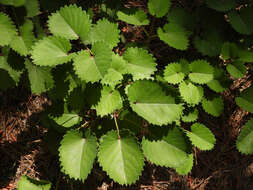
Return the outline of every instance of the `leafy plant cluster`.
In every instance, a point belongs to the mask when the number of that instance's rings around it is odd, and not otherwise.
[[[1,5],[0,20],[0,42],[1,50],[0,63],[1,81],[0,88],[4,90],[19,84],[26,84],[34,94],[47,93],[54,104],[41,117],[42,122],[49,130],[45,140],[49,142],[49,148],[59,156],[62,172],[74,179],[84,181],[90,173],[96,160],[105,172],[116,182],[127,185],[135,183],[142,172],[145,159],[156,165],[174,168],[180,175],[185,175],[191,171],[193,164],[193,146],[204,151],[213,149],[216,140],[212,130],[200,122],[199,111],[203,110],[211,116],[218,117],[222,115],[224,107],[221,94],[229,87],[233,79],[241,78],[252,71],[253,54],[251,50],[253,39],[253,9],[251,1],[222,0],[208,0],[193,7],[168,0],[147,0],[147,9],[137,8],[126,8],[120,2],[98,4],[99,13],[83,3],[71,4],[55,1],[55,6],[48,1],[40,3],[36,0],[0,0]],[[238,150],[245,154],[253,154],[253,120],[251,119],[244,127],[236,142]],[[253,87],[249,87],[235,98],[237,105],[253,114]],[[19,189],[50,189],[51,184],[43,181],[37,182],[23,175],[19,184]],[[123,25],[141,31],[147,40],[133,43],[129,42],[121,31]],[[172,54],[162,58],[168,60],[165,65],[151,50],[152,40],[163,44]],[[46,11],[51,12],[48,18],[43,17]]]

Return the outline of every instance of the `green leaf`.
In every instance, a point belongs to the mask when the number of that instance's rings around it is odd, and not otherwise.
[[[73,65],[76,73],[79,78],[87,82],[96,82],[100,80],[106,75],[108,70],[111,66],[112,56],[112,52],[110,48],[103,42],[97,42],[93,45],[92,50],[93,55],[94,53],[94,57],[90,55],[90,53],[88,50],[80,51],[76,57],[75,57]]]
[[[169,130],[169,132],[162,139],[162,140],[153,141],[148,139],[144,137],[142,140],[142,146],[143,152],[146,158],[152,163],[161,166],[170,167],[177,168],[175,167],[180,167],[187,159],[187,153],[186,153],[188,145],[187,144],[185,138],[183,134],[179,129],[175,127],[173,130]]]
[[[252,13],[253,9],[252,7],[248,7],[244,8],[241,8],[239,14],[238,12],[234,10],[229,12],[228,15],[228,16],[230,23],[234,30],[235,30],[239,33],[249,35],[253,33],[253,23],[252,21],[253,17]]]
[[[206,3],[209,8],[219,11],[223,12],[231,10],[231,9],[236,7],[236,1],[234,0],[206,0]]]
[[[238,61],[234,61],[236,62],[232,62],[232,63],[227,65],[226,68],[229,74],[235,78],[237,78],[237,79],[242,77],[246,74],[247,68],[244,64],[244,62]]]
[[[94,161],[96,157],[97,147],[97,141],[96,137],[89,133],[91,132],[87,130],[83,136],[83,133],[76,130],[69,130],[64,136],[60,146],[59,149],[60,162],[62,167],[62,171],[70,176],[70,178],[78,179],[84,181],[87,177],[91,170],[93,166]]]
[[[109,114],[113,113],[114,111],[118,109],[118,110],[123,106],[122,104],[122,100],[119,91],[111,89],[110,87],[104,86],[101,92],[101,97],[97,105],[94,106],[94,107],[96,110],[98,115],[99,115],[102,117]]]
[[[161,17],[165,16],[169,9],[171,5],[171,4],[170,0],[149,0],[148,3],[148,7],[150,14],[159,18],[160,17]]]
[[[232,57],[232,59],[237,57],[238,55],[238,50],[239,52],[237,45],[235,43],[225,42],[222,47],[221,51],[221,55],[223,60],[231,59]]]
[[[179,86],[179,90],[180,94],[184,101],[192,106],[196,105],[201,102],[202,99],[204,94],[203,88],[201,86],[197,86],[191,83],[192,82],[187,83],[185,82],[181,82]]]
[[[37,16],[40,12],[39,4],[38,0],[26,0],[24,5],[26,9],[27,15],[25,16],[29,17],[32,17]]]
[[[0,0],[0,4],[9,5],[17,7],[24,5],[24,4],[26,0]]]
[[[171,63],[165,67],[164,74],[164,78],[168,83],[175,84],[182,82],[185,77],[185,74],[183,69],[184,69],[182,65],[179,63]]]
[[[226,74],[224,70],[218,67],[214,67],[214,79],[208,82],[207,85],[210,89],[218,93],[224,92],[227,89],[228,85],[228,79]]]
[[[31,51],[32,56],[31,56],[34,61],[34,64],[44,66],[53,66],[61,64],[66,63],[71,60],[74,56],[74,54],[70,54],[70,56],[68,53],[71,49],[71,45],[69,41],[67,39],[53,36],[49,36],[51,37],[46,37],[41,40],[38,41],[33,47],[32,53]]]
[[[49,181],[41,180],[35,180],[27,176],[24,175],[19,179],[18,184],[18,190],[29,190],[27,189],[32,190],[50,190],[51,186],[51,183]]]
[[[118,19],[127,23],[130,24],[138,26],[147,25],[149,24],[149,19],[148,21],[146,13],[143,10],[139,9],[137,10],[132,10],[118,11],[117,13]]]
[[[213,79],[214,69],[207,61],[203,60],[196,60],[191,63],[189,67],[190,69],[190,71],[189,78],[192,82],[200,84],[205,84],[212,80]]]
[[[193,145],[200,149],[201,150],[210,150],[213,148],[216,141],[215,137],[211,131],[204,125],[199,123],[196,123],[191,126],[191,132],[189,131],[186,132],[186,134],[189,138]]]
[[[54,120],[57,124],[66,128],[69,128],[80,123],[82,120],[82,116],[81,118],[78,114],[74,113],[63,113],[62,115],[58,117],[52,116],[49,117]]]
[[[253,52],[252,51],[244,50],[239,50],[238,53],[239,61],[246,62],[253,62]]]
[[[73,5],[65,6],[55,13],[54,13],[49,17],[48,24],[49,29],[52,33],[53,35],[60,36],[66,38],[70,40],[75,40],[79,38],[80,37],[82,41],[85,41],[91,28],[91,20],[89,19],[89,15],[84,11],[83,11],[81,7],[77,7],[74,3]]]
[[[194,158],[193,159],[193,154],[190,154],[185,162],[181,165],[175,168],[176,172],[180,175],[185,175],[187,174],[192,170]]]
[[[120,131],[120,139],[115,131],[110,131],[100,139],[100,143],[98,155],[98,161],[100,165],[107,173],[112,179],[120,184],[125,184],[129,185],[135,183],[138,179],[141,174],[144,164],[144,158],[139,145],[137,141],[134,136],[130,135],[127,131]]]
[[[0,46],[2,46],[9,45],[12,40],[16,35],[17,37],[17,32],[15,26],[13,22],[8,16],[1,12],[0,13],[0,29],[1,27],[0,34]]]
[[[181,50],[186,50],[189,44],[189,39],[188,41],[189,33],[183,27],[175,23],[164,24],[163,30],[162,28],[158,28],[158,31],[157,31],[159,38],[170,46],[176,49]]]
[[[250,119],[243,127],[238,137],[236,142],[236,146],[239,151],[240,152],[244,154],[253,154],[253,119]]]
[[[35,41],[35,37],[33,33],[33,29],[34,29],[32,21],[28,20],[26,20],[24,24],[19,28],[20,35],[18,36],[13,37],[12,41],[10,43],[10,47],[18,53],[23,56],[27,56],[30,52],[31,48]]]
[[[103,19],[97,21],[96,25],[93,26],[90,31],[89,36],[89,40],[93,45],[95,42],[102,41],[108,44],[110,47],[111,48],[116,47],[119,42],[120,35],[120,31],[118,28],[117,24],[109,22],[107,19]]]
[[[240,96],[235,98],[236,103],[238,106],[251,113],[253,113],[253,87],[249,87],[249,88],[243,91],[240,95]]]
[[[28,60],[26,60],[25,65],[28,71],[28,77],[30,82],[31,88],[32,93],[36,94],[40,94],[43,92],[45,92],[54,87],[54,82],[53,77],[51,73],[51,68],[47,67],[43,67],[35,65],[34,65]]]
[[[198,109],[195,108],[194,110],[190,111],[187,115],[183,115],[182,118],[181,118],[183,122],[193,122],[197,120],[198,118],[198,113],[199,115]]]
[[[223,113],[224,107],[223,101],[221,97],[218,97],[211,100],[208,100],[204,98],[202,101],[202,106],[203,108],[207,113],[216,117],[218,117]]]
[[[141,48],[134,48],[132,47],[127,49],[123,56],[126,61],[128,61],[126,69],[127,69],[127,73],[132,74],[133,78],[133,80],[146,79],[152,78],[151,77],[151,75],[156,71],[156,67],[155,58],[151,55],[153,54],[149,54],[148,51]]]
[[[135,112],[142,117],[152,124],[159,125],[164,125],[179,120],[181,114],[183,110],[183,105],[175,104],[173,98],[168,96],[163,92],[161,87],[157,83],[149,81],[143,80],[145,81],[137,81],[128,87],[127,91],[128,98],[130,102],[130,105]]]

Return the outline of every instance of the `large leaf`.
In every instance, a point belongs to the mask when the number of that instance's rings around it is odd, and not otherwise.
[[[238,106],[239,106],[249,112],[253,113],[253,87],[251,87],[247,89],[242,92],[239,97],[236,97],[235,100]]]
[[[219,117],[222,113],[224,109],[224,106],[223,101],[221,97],[218,97],[211,100],[208,100],[204,98],[202,101],[202,106],[205,111],[211,115],[216,116],[214,117]]]
[[[158,31],[157,31],[159,38],[170,46],[177,49],[182,50],[186,50],[188,46],[189,42],[188,36],[189,38],[189,32],[188,32],[181,26],[175,23],[164,24],[163,30],[162,28],[158,28]]]
[[[118,11],[117,13],[118,19],[127,23],[132,24],[138,26],[144,25],[148,25],[149,24],[149,20],[147,19],[147,15],[144,11],[139,9],[140,10],[136,10]]]
[[[170,0],[149,0],[148,3],[148,8],[151,15],[158,17],[162,17],[167,13],[169,9],[171,4]]]
[[[108,44],[111,48],[115,47],[119,43],[119,39],[120,35],[119,36],[120,31],[118,28],[117,24],[109,22],[107,19],[104,19],[97,21],[96,25],[93,26],[90,31],[89,36],[89,40],[92,44],[99,41],[102,41]]]
[[[59,148],[59,152],[60,160],[62,168],[62,171],[67,174],[72,178],[77,179],[84,181],[87,177],[91,170],[93,166],[94,161],[96,157],[97,147],[97,142],[96,137],[90,134],[90,131],[86,131],[86,132],[83,136],[83,133],[76,130],[69,130],[64,136],[62,142],[61,140],[61,145]]]
[[[77,7],[74,3],[74,5],[71,5],[63,7],[58,11],[50,16],[48,22],[48,26],[51,32],[55,35],[59,36],[64,37],[71,40],[77,39],[80,37],[82,41],[86,40],[91,27],[91,20],[89,19],[89,15],[84,11],[83,11],[81,7]]]
[[[133,80],[146,79],[152,78],[151,77],[151,76],[156,70],[156,66],[155,59],[152,55],[148,53],[148,51],[141,48],[136,48],[128,48],[124,54],[124,56],[123,54],[124,59],[128,61],[127,66],[127,73],[131,74],[133,76]]]
[[[69,41],[67,39],[59,37],[51,36],[50,37],[46,37],[39,41],[35,44],[31,53],[32,55],[32,59],[34,60],[34,64],[44,66],[53,66],[65,63],[69,61],[73,58],[74,54],[70,54],[68,53],[71,49],[71,45]]]
[[[24,5],[24,4],[26,0],[0,0],[0,4],[9,5],[17,7]]]
[[[241,153],[246,154],[253,154],[253,119],[251,119],[244,125],[237,139],[236,144],[237,148]]]
[[[172,97],[166,96],[165,92],[163,92],[161,87],[157,83],[149,81],[143,80],[145,81],[137,81],[130,86],[127,90],[128,99],[133,110],[134,111],[149,122],[156,125],[164,125],[178,120],[183,110],[183,106],[178,104],[174,104],[174,100]]]
[[[51,183],[49,181],[41,180],[35,180],[29,177],[24,175],[25,176],[23,176],[19,179],[18,186],[18,190],[43,190],[41,189],[46,190],[50,190],[51,186]]]
[[[8,16],[1,12],[0,13],[0,29],[1,27],[0,34],[0,45],[2,46],[9,45],[13,38],[13,37],[17,36],[17,32],[14,24]]]
[[[236,1],[234,0],[206,0],[206,4],[209,5],[207,6],[218,11],[224,12],[236,7]]]
[[[92,50],[93,55],[94,53],[94,57],[90,55],[90,51],[86,50],[82,51],[80,51],[74,60],[73,66],[76,73],[80,79],[85,81],[88,82],[96,82],[100,80],[106,75],[108,70],[111,66],[112,56],[112,52],[110,48],[103,42],[97,42],[93,45]]]
[[[122,106],[122,100],[119,91],[111,89],[110,87],[104,86],[101,92],[101,97],[98,103],[94,108],[96,109],[98,115],[103,116],[113,113],[116,109],[120,109]]]
[[[43,67],[35,65],[34,65],[28,60],[26,60],[25,65],[28,71],[28,77],[30,82],[31,88],[32,93],[39,94],[43,92],[45,92],[54,87],[54,83],[53,77],[51,73],[51,68],[47,67]]]
[[[153,141],[148,139],[144,137],[142,140],[142,146],[143,152],[145,156],[150,162],[160,166],[172,167],[175,168],[181,166],[187,159],[187,144],[183,134],[178,128],[174,128],[174,129],[169,131],[168,134],[163,137],[162,140]]]
[[[120,184],[132,184],[136,182],[141,174],[143,168],[144,162],[144,158],[139,145],[137,141],[134,136],[130,135],[128,131],[121,131],[119,139],[116,131],[110,131],[100,139],[100,143],[98,155],[98,159],[99,163],[103,169],[112,179]]]
[[[186,134],[189,138],[193,145],[200,149],[201,150],[210,150],[213,148],[216,141],[215,137],[211,131],[204,125],[199,123],[196,123],[191,126],[191,132],[189,131],[186,132]]]

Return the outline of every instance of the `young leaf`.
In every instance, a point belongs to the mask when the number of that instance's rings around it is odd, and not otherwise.
[[[148,7],[150,14],[159,18],[159,17],[163,17],[168,11],[171,5],[171,4],[170,0],[149,0],[148,3]]]
[[[44,66],[53,66],[65,63],[69,61],[73,58],[75,54],[70,54],[69,56],[68,51],[72,50],[71,49],[71,45],[69,41],[67,39],[53,36],[49,36],[51,37],[46,37],[36,43],[33,47],[33,49],[31,53],[32,55],[32,59],[34,60],[34,64]]]
[[[241,8],[239,13],[234,10],[229,12],[228,15],[231,26],[239,33],[249,35],[253,33],[253,25],[252,21],[253,17],[252,13],[253,9],[252,7],[248,7],[244,8]]]
[[[252,154],[253,152],[253,119],[251,119],[244,125],[238,137],[236,142],[236,146],[239,151],[244,154]]]
[[[93,26],[90,31],[89,36],[89,40],[92,44],[99,41],[102,41],[108,44],[110,47],[111,48],[116,47],[119,42],[120,35],[119,37],[120,30],[118,28],[117,24],[109,22],[107,19],[103,19],[98,21],[97,21],[96,25]]]
[[[181,50],[186,50],[188,46],[189,42],[188,37],[189,37],[189,33],[181,26],[175,23],[164,24],[163,30],[162,28],[158,28],[158,31],[157,31],[159,38],[170,46],[176,49]]]
[[[133,80],[146,79],[147,79],[151,78],[151,76],[156,70],[156,66],[155,59],[152,55],[148,53],[148,51],[141,48],[136,48],[128,48],[124,54],[123,56],[126,61],[128,61],[126,69],[127,69],[127,73],[132,74],[133,78]]]
[[[193,159],[193,154],[190,154],[185,162],[181,165],[175,168],[176,172],[180,175],[185,175],[187,174],[192,170],[194,158]]]
[[[35,180],[27,176],[24,175],[19,179],[18,184],[18,190],[42,190],[40,189],[46,190],[50,190],[51,188],[51,183],[49,181],[41,180]]]
[[[197,120],[198,118],[198,113],[199,115],[198,109],[195,108],[194,110],[189,112],[187,115],[183,115],[181,119],[182,119],[183,122],[193,122]]]
[[[183,70],[182,65],[178,63],[171,63],[167,65],[164,71],[164,78],[168,83],[175,84],[182,82],[185,76],[185,74]]]
[[[24,4],[26,0],[0,0],[0,4],[9,5],[17,7],[24,5]]]
[[[82,116],[81,118],[78,114],[74,113],[63,113],[61,116],[57,117],[50,116],[49,118],[53,119],[57,124],[66,128],[69,128],[80,123],[82,120]]]
[[[246,73],[247,69],[244,64],[245,63],[240,61],[236,61],[230,64],[228,64],[226,68],[229,74],[235,78],[239,78],[243,77]]]
[[[125,11],[118,11],[117,13],[118,19],[127,23],[138,26],[147,25],[149,24],[149,19],[148,21],[146,13],[143,10],[139,9],[137,10],[131,11],[133,10]]]
[[[206,5],[207,3],[208,7],[213,9],[219,11],[223,12],[231,10],[231,9],[236,7],[236,1],[234,0],[206,0]]]
[[[28,60],[26,60],[25,65],[28,71],[28,77],[30,82],[31,88],[32,93],[37,94],[41,94],[39,93],[45,92],[54,87],[54,82],[53,77],[51,73],[51,68],[47,67],[43,67],[35,65],[34,65]]]
[[[54,35],[64,37],[71,40],[77,39],[80,37],[82,41],[86,40],[91,27],[91,20],[89,19],[89,15],[84,11],[83,11],[81,7],[77,7],[74,3],[73,5],[65,6],[55,13],[54,13],[49,17],[48,24],[49,29]]]
[[[104,86],[101,92],[101,97],[97,105],[94,106],[94,107],[96,110],[98,115],[99,115],[102,117],[109,114],[113,113],[116,109],[120,109],[122,106],[122,100],[119,91],[115,90],[112,90],[110,87]]]
[[[179,84],[179,90],[180,94],[185,102],[193,106],[196,105],[201,102],[202,99],[204,94],[203,88],[200,86],[196,86],[190,82],[189,83],[183,82]]]
[[[249,87],[249,88],[243,91],[240,95],[240,96],[235,98],[236,104],[247,111],[253,113],[253,87]]]
[[[169,97],[163,92],[161,87],[157,83],[149,81],[143,80],[145,81],[137,81],[128,87],[127,91],[128,98],[130,102],[130,105],[135,112],[149,122],[156,125],[164,125],[179,120],[181,114],[183,110],[183,105],[175,104],[173,98]]]
[[[0,34],[0,46],[2,46],[9,45],[13,38],[13,37],[17,36],[17,32],[14,24],[10,18],[6,15],[4,13],[0,12],[0,29],[1,27]]]
[[[191,72],[189,75],[190,80],[195,83],[201,84],[205,84],[212,80],[213,79],[214,69],[207,61],[203,60],[197,60],[192,62],[189,67]]]
[[[202,106],[203,108],[207,113],[216,117],[219,117],[222,113],[224,109],[224,106],[223,101],[221,97],[218,97],[211,100],[208,100],[204,98],[202,101]]]
[[[191,126],[191,132],[189,131],[186,132],[186,134],[189,138],[193,145],[200,149],[201,150],[210,150],[213,148],[216,141],[215,137],[211,131],[204,125],[199,123],[196,123]]]
[[[90,131],[86,131],[83,137],[83,133],[76,130],[69,130],[64,136],[60,146],[59,149],[60,162],[62,167],[62,171],[70,176],[70,178],[78,179],[84,181],[87,177],[91,170],[93,166],[94,161],[96,157],[97,147],[97,142],[96,137],[91,134],[90,135]]]
[[[171,167],[176,168],[181,166],[187,159],[187,144],[183,134],[179,129],[175,127],[173,130],[169,130],[168,134],[162,138],[162,140],[153,141],[143,137],[142,142],[142,146],[143,152],[146,158],[152,163],[161,166]]]
[[[130,185],[136,182],[141,174],[143,168],[144,162],[144,158],[139,145],[137,141],[134,136],[130,135],[128,131],[120,131],[120,139],[118,136],[116,131],[110,131],[100,139],[100,143],[98,155],[98,161],[101,166],[113,180],[123,185],[124,184]]]

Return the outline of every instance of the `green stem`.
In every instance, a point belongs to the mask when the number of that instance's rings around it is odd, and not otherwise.
[[[118,125],[117,121],[116,116],[114,116],[114,120],[117,131],[118,135],[119,140],[120,138],[120,134]]]

